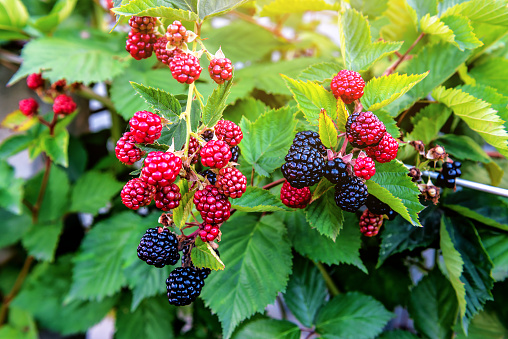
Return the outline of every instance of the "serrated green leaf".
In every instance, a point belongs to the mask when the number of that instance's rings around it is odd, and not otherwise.
[[[267,112],[262,115],[253,123],[243,118],[240,124],[244,137],[242,141],[239,145],[245,161],[253,166],[257,174],[263,176],[267,176],[284,163],[284,158],[291,144],[295,134],[297,121],[293,112],[290,108],[286,107],[277,110],[272,110]],[[282,130],[280,126],[286,126]]]
[[[446,16],[441,18],[441,21],[446,25],[453,31],[454,35],[454,40],[457,44],[460,50],[470,49],[474,49],[483,45],[483,43],[478,39],[473,31],[473,28],[469,19],[461,15],[452,15]]]
[[[283,15],[289,13],[301,13],[309,11],[336,10],[340,9],[340,4],[331,4],[323,0],[275,0],[264,6],[259,14],[261,16],[272,16]]]
[[[341,62],[322,62],[308,67],[301,72],[298,77],[301,80],[316,81],[321,83],[327,81],[331,80],[334,76],[338,74],[339,71],[343,70],[343,66]]]
[[[188,10],[172,8],[172,3],[166,2],[169,6],[161,6],[161,2],[156,0],[132,0],[118,7],[113,8],[112,11],[118,15],[129,16],[133,15],[140,16],[148,16],[169,18],[170,20],[193,21],[198,20],[198,15]]]
[[[346,11],[339,16],[339,35],[341,43],[341,51],[346,69],[357,71],[363,71],[368,70],[371,65],[382,58],[400,49],[402,42],[388,42],[380,41],[372,43],[370,29],[367,19],[354,9],[346,9]]]
[[[20,68],[7,84],[11,85],[31,73],[37,73],[44,69],[44,77],[53,82],[65,78],[68,83],[79,82],[86,84],[111,80],[118,75],[129,65],[130,61],[123,61],[118,59],[125,57],[124,37],[118,34],[110,35],[95,31],[89,31],[90,37],[85,39],[78,35],[84,33],[80,30],[66,31],[61,34],[50,37],[42,37],[32,40],[25,45],[22,51],[23,62]]]
[[[312,193],[312,200],[316,200],[318,199],[329,190],[335,187],[336,186],[329,181],[323,178],[324,179],[321,179],[317,186]]]
[[[337,207],[334,198],[334,191],[329,190],[319,199],[308,206],[305,212],[307,220],[313,228],[317,229],[319,233],[335,240],[343,226],[344,217],[342,210]]]
[[[305,82],[292,79],[284,75],[281,75],[285,81],[287,86],[293,95],[294,99],[297,101],[299,109],[303,112],[306,119],[311,125],[318,125],[319,116],[321,109],[325,109],[333,120],[337,118],[336,107],[337,101],[331,92],[326,90],[319,84],[309,81]]]
[[[174,123],[166,127],[168,128],[163,128],[161,132],[161,136],[156,142],[160,145],[167,145],[171,146],[171,144],[176,151],[182,149],[186,141],[187,133],[186,121],[183,119],[179,119]]]
[[[5,159],[20,152],[29,146],[33,141],[33,136],[26,134],[15,134],[5,139],[4,139],[0,145],[0,158]]]
[[[333,148],[337,145],[338,141],[338,133],[332,120],[324,110],[319,114],[319,132],[320,138],[324,146],[328,148]]]
[[[442,16],[458,14],[462,15],[468,18],[472,21],[480,23],[486,23],[494,25],[508,26],[508,9],[504,0],[475,0],[473,1],[467,1],[456,5],[447,9]]]
[[[298,252],[314,261],[324,263],[328,265],[343,263],[353,265],[357,267],[364,272],[368,273],[367,269],[360,258],[359,251],[361,244],[361,234],[358,227],[345,227],[337,237],[335,241],[327,237],[320,235],[318,231],[312,228],[306,219],[303,211],[299,210],[294,212],[284,214],[285,222],[288,227],[288,233],[294,247]],[[346,212],[344,224],[353,225],[357,223],[358,219],[352,214]]]
[[[455,337],[457,339],[491,339],[504,338],[508,336],[508,331],[505,326],[507,325],[501,321],[496,313],[492,312],[482,311],[472,319],[471,323],[468,328],[468,332],[466,336],[462,331],[458,330]]]
[[[368,338],[372,338],[379,334],[388,321],[392,318],[393,314],[386,310],[380,302],[369,296],[355,292],[338,295],[329,301],[319,312],[316,319],[316,328],[323,338],[355,338],[359,339]]]
[[[482,230],[480,233],[481,240],[484,247],[492,261],[494,265],[492,272],[492,276],[496,282],[505,280],[508,276],[508,238],[505,233],[498,232],[487,230]]]
[[[451,114],[451,110],[447,107],[441,104],[433,104],[422,108],[412,119],[412,123],[414,124],[413,131],[406,136],[406,140],[420,140],[426,145],[427,145],[438,136],[438,133],[447,121]]]
[[[15,178],[15,172],[14,168],[9,165],[6,160],[0,160],[0,206],[8,211],[20,215],[22,212],[22,202],[24,189],[23,188],[24,181],[20,178]]]
[[[197,1],[197,12],[201,20],[208,19],[212,17],[224,14],[248,2],[250,0],[217,0],[213,1]],[[186,0],[183,1],[187,4]]]
[[[0,238],[0,248],[13,244],[20,240],[31,225],[31,217],[27,214],[16,215],[2,208],[0,211],[0,220],[3,220],[0,224],[0,231],[2,235]]]
[[[41,144],[42,148],[51,159],[55,163],[64,167],[68,167],[68,154],[69,134],[66,129],[60,129],[59,131],[55,131],[55,133],[53,136],[47,135],[41,140]]]
[[[430,16],[434,16],[438,14],[438,1],[436,0],[419,1],[417,0],[406,0],[407,4],[414,10],[417,16],[417,21],[420,21],[422,17],[429,13]]]
[[[391,134],[394,138],[398,138],[402,135],[401,134],[399,127],[397,126],[397,122],[391,115],[391,114],[384,110],[379,110],[375,112],[375,114],[379,119],[385,125],[387,133]]]
[[[421,205],[418,198],[420,192],[416,184],[412,182],[410,177],[407,175],[408,170],[400,160],[395,160],[388,163],[380,163],[376,164],[376,173],[371,179],[366,182],[369,193],[375,196],[379,199],[387,204],[409,222],[415,226],[422,226],[418,218],[418,214],[423,210],[424,206]]]
[[[233,335],[233,339],[256,339],[261,338],[284,339],[299,339],[301,331],[297,325],[291,322],[285,320],[267,319],[258,319],[249,322]]]
[[[231,200],[232,207],[239,211],[250,212],[270,212],[288,210],[289,208],[284,205],[277,197],[270,192],[261,188],[257,187],[249,186],[244,194],[239,198]]]
[[[365,109],[369,111],[375,111],[387,105],[396,100],[406,93],[429,74],[429,72],[424,72],[426,73],[409,75],[404,74],[400,75],[396,73],[371,79],[366,85],[364,89],[364,94],[361,99],[361,101]]]
[[[72,193],[70,208],[71,211],[89,213],[96,215],[101,207],[105,207],[110,200],[122,189],[123,185],[122,183],[117,181],[111,172],[103,173],[95,171],[89,171],[78,179]]]
[[[459,48],[458,44],[455,40],[455,35],[453,31],[443,22],[440,19],[437,15],[431,17],[429,13],[420,19],[420,28],[422,32],[426,34],[435,36],[444,41],[452,44]]]
[[[234,105],[229,105],[223,113],[224,119],[232,121],[239,125],[242,117],[244,116],[250,121],[256,121],[258,117],[267,111],[267,107],[264,103],[259,100],[249,97],[248,99],[242,100],[237,101]],[[0,148],[0,155],[2,154],[1,151],[1,145]]]
[[[454,159],[478,161],[484,163],[489,163],[492,161],[491,159],[482,148],[481,146],[476,143],[473,139],[467,136],[463,135],[446,134],[440,137],[436,140],[436,143],[444,147],[447,153],[452,155]]]
[[[469,75],[475,79],[477,83],[495,88],[501,94],[508,97],[508,89],[505,81],[508,76],[508,60],[505,58],[497,57],[495,58],[489,58],[482,62],[477,64],[473,67],[469,73]]]
[[[201,119],[204,125],[209,127],[213,127],[221,118],[223,112],[227,105],[227,99],[230,93],[233,82],[229,80],[227,83],[219,85],[208,98],[207,102],[203,110]]]
[[[159,113],[165,118],[173,122],[178,119],[182,111],[181,105],[176,97],[169,93],[165,91],[158,88],[153,88],[149,86],[145,86],[132,81],[130,83],[137,93],[145,100],[147,104],[151,105],[154,110]]]
[[[63,227],[63,220],[59,220],[51,223],[34,224],[23,237],[22,242],[24,247],[30,255],[41,261],[53,261],[55,252],[58,244]]]
[[[470,94],[477,98],[480,98],[485,101],[491,104],[493,109],[497,110],[500,117],[505,121],[504,125],[508,130],[508,105],[505,103],[508,102],[508,96],[503,95],[496,90],[495,88],[478,84],[476,85],[466,85],[457,87],[465,92]]]
[[[189,190],[187,182],[182,180],[178,184],[181,192],[186,192],[182,197],[179,206],[173,210],[173,219],[175,226],[181,229],[184,227],[191,212],[193,204],[193,199],[196,189]]]
[[[419,34],[417,27],[418,19],[417,13],[413,8],[409,6],[406,0],[388,0],[388,8],[382,15],[389,19],[389,24],[382,27],[380,33],[382,39],[389,41],[404,41],[400,51],[402,53],[407,50],[414,41],[415,41]],[[422,1],[415,0],[419,3],[422,3]],[[428,1],[424,2],[428,4]]]
[[[191,257],[193,265],[199,268],[203,268],[204,267],[212,269],[216,271],[220,270],[224,270],[225,266],[217,254],[213,249],[208,242],[203,242],[200,237],[196,237],[196,241],[195,242],[196,246],[192,249],[191,253]]]
[[[453,328],[458,312],[458,305],[453,288],[447,279],[437,270],[433,270],[427,276],[423,278],[411,292],[409,307],[409,311],[418,332],[429,338],[439,338],[446,339],[452,337],[453,333]]]
[[[459,116],[470,128],[478,133],[489,143],[496,148],[503,154],[508,156],[508,135],[503,125],[504,121],[500,119],[496,111],[492,109],[490,104],[476,98],[469,94],[457,89],[446,89],[442,86],[433,90],[432,95],[437,101],[441,102],[452,109],[455,115]]]
[[[372,17],[377,17],[381,15],[387,8],[387,0],[376,1],[364,0],[351,0],[350,2],[352,7],[371,18]]]
[[[499,222],[477,212],[469,208],[460,205],[446,204],[445,206],[450,209],[454,211],[459,213],[464,216],[481,222],[487,225],[503,230],[508,231],[508,225]],[[500,208],[506,208],[504,205]]]
[[[291,248],[286,237],[286,227],[273,215],[267,215],[258,220],[254,215],[236,216],[221,226],[223,234],[221,242],[221,258],[227,267],[224,271],[215,272],[209,276],[201,294],[207,305],[217,314],[222,325],[224,338],[229,338],[237,325],[243,320],[264,309],[266,305],[274,301],[277,293],[285,289],[291,269]],[[259,279],[259,277],[270,277],[270,279]]]

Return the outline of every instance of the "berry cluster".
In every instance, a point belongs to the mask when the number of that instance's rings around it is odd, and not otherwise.
[[[134,59],[139,60],[147,58],[151,56],[154,49],[154,45],[157,40],[157,36],[155,30],[158,22],[156,18],[145,16],[141,17],[133,16],[129,20],[129,24],[131,28],[126,43],[126,49]]]
[[[455,186],[455,179],[461,176],[461,172],[460,168],[462,165],[458,160],[453,162],[447,162],[443,163],[442,169],[436,180],[436,185],[441,187],[454,188]]]
[[[368,208],[363,213],[360,218],[359,224],[361,233],[365,236],[370,237],[376,236],[378,234],[379,230],[383,223],[383,217],[384,216],[372,213]]]

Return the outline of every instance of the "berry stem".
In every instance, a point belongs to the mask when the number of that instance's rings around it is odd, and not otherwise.
[[[346,138],[344,138],[344,141],[339,152],[339,153],[341,156],[345,154],[348,142],[348,139]]]
[[[287,180],[284,178],[280,179],[279,179],[262,187],[262,188],[267,190],[272,188],[276,186],[285,182]]]
[[[194,238],[198,235],[199,229],[199,228],[187,236],[186,237],[187,239]]]
[[[45,169],[44,175],[42,181],[38,196],[36,202],[33,207],[32,221],[34,225],[35,224],[36,224],[38,220],[39,213],[45,193],[48,181],[49,181],[49,177],[51,168],[51,164],[52,162],[49,156],[46,156]]]
[[[252,167],[251,178],[250,182],[250,186],[254,186],[254,176],[255,172],[254,167]]]
[[[191,119],[190,115],[192,106],[192,101],[194,93],[193,94],[195,85],[194,82],[189,85],[189,87],[187,101],[185,113],[185,117],[187,130],[186,137],[185,149],[184,153],[186,157],[188,156],[188,152],[191,130]]]
[[[323,277],[329,290],[333,297],[341,293],[340,292],[338,288],[335,284],[323,265],[322,263],[313,261],[315,262],[314,263],[319,270]]]
[[[392,74],[397,68],[406,58],[408,55],[417,44],[423,37],[426,33],[421,33],[403,55],[391,66],[383,73],[383,76],[386,76]]]

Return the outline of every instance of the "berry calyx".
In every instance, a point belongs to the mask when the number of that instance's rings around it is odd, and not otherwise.
[[[212,168],[221,168],[227,165],[231,158],[232,154],[229,145],[225,142],[221,140],[211,140],[205,145],[200,149],[201,162],[203,165]]]
[[[211,241],[215,240],[219,233],[219,228],[217,225],[204,223],[199,226],[199,235],[201,238],[203,242]]]
[[[214,224],[220,224],[229,219],[230,213],[231,205],[227,197],[220,193],[218,189],[212,185],[208,185],[203,190],[199,190],[194,194],[193,202],[200,213],[205,223]]]
[[[181,83],[185,83],[190,84],[199,78],[201,73],[202,69],[197,58],[191,54],[180,53],[175,55],[169,65],[172,75],[174,79]]]
[[[318,133],[309,130],[307,131],[303,131],[296,133],[294,140],[292,145],[300,148],[305,147],[312,147],[318,150],[322,156],[327,156],[327,151],[320,138]]]
[[[128,181],[123,188],[121,192],[121,196],[122,202],[125,206],[132,210],[136,210],[143,206],[149,205],[154,196],[156,191],[154,186],[148,184],[139,178],[135,178]]]
[[[77,106],[75,102],[74,102],[72,98],[64,94],[61,94],[55,98],[53,105],[53,110],[55,114],[63,114],[65,115],[70,114],[76,110]]]
[[[144,160],[144,166],[141,172],[140,178],[145,182],[151,185],[162,187],[168,186],[174,182],[179,174],[182,166],[182,162],[181,159],[171,152],[166,152],[158,151],[156,152],[150,152]]]
[[[324,168],[324,176],[332,183],[337,184],[341,184],[347,181],[349,176],[347,169],[347,164],[343,160],[339,158],[335,158],[335,159],[327,161]]]
[[[133,137],[131,132],[125,132],[121,138],[117,141],[115,149],[115,154],[118,160],[127,165],[131,165],[140,160],[144,154],[142,150],[135,146],[135,141]]]
[[[220,120],[215,127],[215,134],[218,140],[224,141],[231,146],[237,146],[241,141],[243,137],[243,134],[240,127],[231,121],[225,120]]]
[[[360,178],[350,176],[344,184],[335,186],[335,201],[338,207],[346,211],[355,213],[366,201],[368,195],[368,191],[366,185],[362,182]]]
[[[157,24],[157,18],[148,16],[132,16],[129,20],[129,26],[131,27],[131,31],[137,33],[139,32],[144,33],[153,33]]]
[[[369,157],[380,163],[385,163],[394,160],[397,156],[399,145],[396,139],[392,137],[392,135],[386,132],[377,146],[366,147],[365,151]]]
[[[356,148],[364,148],[370,146],[375,146],[379,144],[386,132],[386,126],[371,112],[358,112],[350,115],[347,120],[346,127],[346,134],[349,142]]]
[[[219,190],[219,192],[223,194],[228,197],[234,198],[240,198],[246,190],[247,185],[247,181],[245,176],[237,169],[233,167],[221,168],[217,177],[216,186]]]
[[[24,99],[19,101],[19,109],[22,113],[24,115],[28,117],[30,117],[36,115],[39,108],[39,105],[36,100],[32,98],[27,98],[29,99]]]
[[[158,187],[154,198],[156,207],[166,212],[179,206],[181,198],[180,188],[176,184],[171,184],[164,187]]]
[[[167,27],[167,31],[165,35],[166,38],[170,45],[179,47],[183,45],[187,40],[189,34],[187,30],[182,24],[180,21],[174,21],[172,24]]]
[[[366,180],[368,180],[373,176],[374,176],[376,172],[375,165],[374,161],[369,157],[358,157],[355,162],[354,169],[355,175]]]
[[[191,267],[178,267],[172,271],[166,281],[167,289],[167,294],[169,303],[176,306],[183,306],[188,305],[195,301],[200,294],[201,290],[204,285],[204,279],[200,271]]]
[[[294,146],[292,146],[289,150],[285,158],[286,163],[281,166],[282,174],[291,185],[293,187],[298,188],[309,187],[317,183],[321,178],[323,176],[325,163],[323,158],[317,149],[308,146],[301,148]]]
[[[137,111],[134,115],[129,121],[130,131],[134,140],[138,143],[152,143],[156,140],[161,136],[162,124],[161,118],[158,115],[148,111]]]
[[[222,84],[226,81],[232,80],[233,73],[233,67],[231,61],[227,58],[215,58],[210,61],[208,68],[210,76],[217,84]]]
[[[148,33],[136,32],[130,31],[126,43],[126,51],[129,52],[134,59],[139,60],[149,58],[152,54],[155,42],[157,41],[157,36],[153,33]]]
[[[336,98],[340,97],[345,104],[349,104],[356,100],[361,98],[364,94],[363,90],[365,86],[365,83],[361,76],[358,72],[346,70],[342,70],[331,80],[331,88],[332,92]]]
[[[164,36],[159,38],[158,38],[155,44],[154,45],[154,51],[158,60],[163,63],[169,66],[170,63],[173,59],[175,55],[182,52],[181,50],[177,48],[170,50],[166,49],[166,48],[168,41]]]
[[[375,214],[381,215],[388,214],[391,210],[391,209],[388,204],[385,203],[380,200],[376,197],[370,194],[369,194],[365,203],[365,204],[370,211]]]
[[[44,81],[41,73],[33,73],[28,76],[26,81],[27,83],[28,88],[35,90],[44,86]]]
[[[181,257],[178,251],[178,240],[176,234],[162,227],[152,228],[147,230],[141,239],[137,249],[137,256],[148,264],[160,268],[164,267],[166,265],[175,265]]]
[[[361,233],[365,236],[370,237],[378,235],[379,230],[383,223],[383,216],[375,214],[370,211],[366,209],[360,218],[359,224]]]
[[[309,203],[311,199],[311,193],[309,187],[299,188],[292,187],[288,181],[285,181],[281,189],[280,196],[282,203],[287,206],[293,208],[297,208],[302,209],[306,207]]]

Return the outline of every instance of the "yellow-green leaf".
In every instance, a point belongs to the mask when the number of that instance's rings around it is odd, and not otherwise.
[[[451,29],[443,22],[441,22],[438,16],[430,16],[430,13],[421,18],[420,23],[420,27],[422,32],[428,34],[436,36],[440,39],[447,42],[451,43],[459,48],[459,45],[455,41],[455,35]]]
[[[5,117],[5,119],[1,122],[1,126],[12,130],[22,132],[20,131],[25,131],[32,127],[37,122],[37,118],[33,117],[28,117],[24,115],[20,110],[16,110]]]
[[[337,109],[337,118],[336,116],[337,123],[337,127],[341,132],[345,132],[345,127],[347,120],[349,116],[349,112],[344,102],[339,98],[337,101],[336,105]]]
[[[319,116],[319,133],[322,143],[328,148],[333,148],[337,145],[338,141],[338,134],[333,122],[331,118],[327,114],[325,110],[322,110]]]
[[[276,0],[271,2],[263,7],[260,13],[260,16],[272,16],[281,15],[289,13],[303,13],[309,11],[336,10],[340,8],[340,3],[330,4],[323,0]]]
[[[191,252],[191,257],[193,265],[199,268],[209,268],[215,270],[224,270],[225,266],[224,264],[208,242],[203,242],[200,237],[196,237],[196,242],[195,240],[196,247],[193,248]]]

